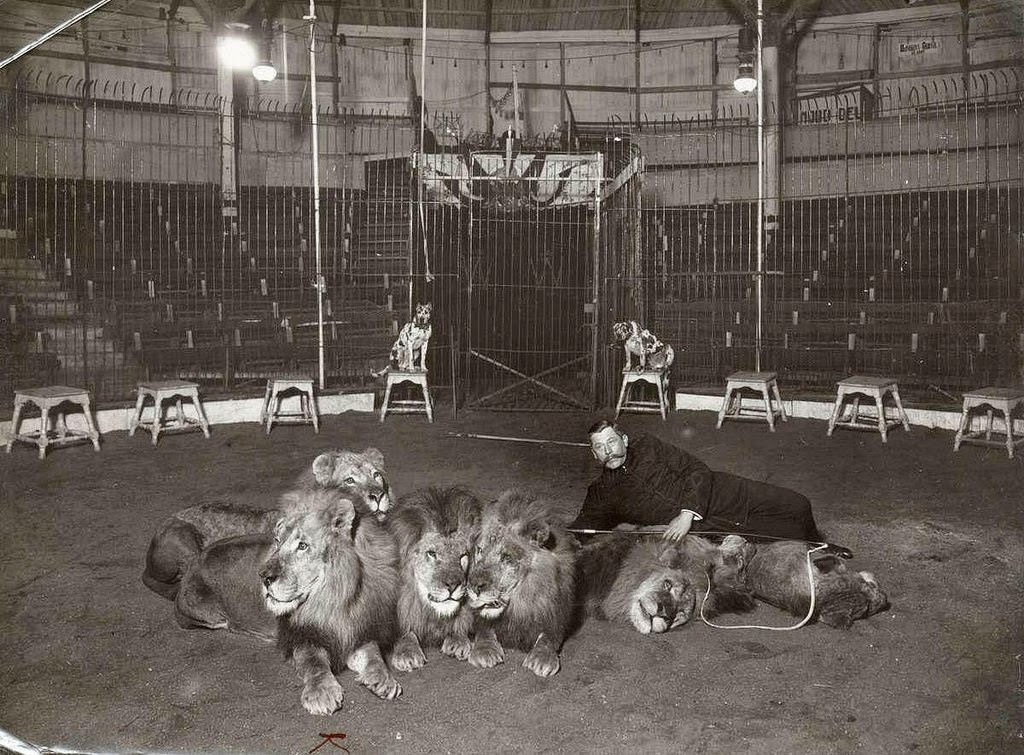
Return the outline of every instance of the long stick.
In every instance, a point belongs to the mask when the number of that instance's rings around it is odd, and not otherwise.
[[[449,432],[445,434],[449,437],[506,441],[540,444],[550,444],[563,445],[577,447],[589,447],[590,444],[581,442],[573,442],[554,440],[516,437],[469,433],[463,433]]]
[[[841,558],[848,559],[853,557],[853,553],[848,548],[832,543],[817,541],[810,541],[753,533],[721,530],[699,529],[693,528],[690,533],[698,536],[709,535],[721,536],[736,535],[745,538],[755,538],[776,541],[787,541],[802,542],[829,549]],[[668,527],[664,525],[646,525],[638,529],[607,529],[585,528],[567,528],[569,532],[584,535],[615,534],[623,534],[636,536],[657,535],[663,534]]]
[[[91,6],[81,11],[15,52],[0,62],[0,70],[14,62],[34,49],[99,9],[112,0],[100,0]]]

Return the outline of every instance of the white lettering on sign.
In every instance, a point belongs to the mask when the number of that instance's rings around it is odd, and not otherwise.
[[[803,125],[815,125],[863,121],[873,118],[875,107],[875,97],[871,90],[863,85],[855,85],[847,89],[835,92],[802,94],[797,96],[798,124]]]
[[[809,124],[825,124],[834,122],[859,121],[863,118],[858,104],[834,109],[829,107],[816,109],[802,110],[799,114],[799,121],[800,125]]]
[[[925,52],[938,49],[938,42],[934,40],[921,40],[919,41],[907,41],[899,43],[898,52],[900,55],[907,56],[919,55]]]

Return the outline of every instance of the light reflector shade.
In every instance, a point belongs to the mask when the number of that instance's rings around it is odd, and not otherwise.
[[[740,63],[738,70],[738,74],[734,82],[734,87],[738,92],[746,94],[756,89],[757,83],[753,70],[753,66],[748,63]]]
[[[259,81],[266,82],[273,81],[276,77],[277,73],[276,69],[269,60],[263,60],[256,64],[252,69],[252,74],[255,79]]]

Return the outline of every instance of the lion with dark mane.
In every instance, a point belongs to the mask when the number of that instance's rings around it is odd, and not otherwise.
[[[147,554],[143,580],[148,587],[169,600],[174,600],[182,576],[206,546],[220,539],[238,535],[268,533],[281,514],[278,508],[265,509],[249,507],[231,503],[217,502],[188,507],[168,517],[157,529],[151,540]],[[390,488],[384,468],[384,458],[380,451],[371,447],[360,453],[348,451],[333,451],[321,453],[299,477],[295,486],[295,490],[310,490],[318,488],[335,488],[346,494],[355,504],[360,513],[372,515],[380,521],[385,519],[392,506]]]
[[[520,491],[508,490],[484,510],[480,536],[468,576],[468,601],[474,613],[474,641],[468,659],[475,666],[489,668],[503,662],[505,645],[528,652],[522,665],[543,678],[557,673],[560,667],[559,652],[572,623],[576,552],[578,547],[561,518],[551,507]]]
[[[871,616],[890,607],[887,596],[870,572],[852,570],[831,551],[810,553],[811,566],[809,575],[807,563],[808,551],[814,546],[798,541],[781,541],[755,545],[738,536],[730,535],[722,544],[722,550],[732,552],[742,565],[745,582],[757,598],[801,618],[808,614],[812,598],[811,585],[813,580],[814,610],[810,616],[830,627],[848,629],[854,621]]]
[[[401,635],[393,650],[390,663],[396,670],[407,671],[421,667],[427,662],[423,647],[440,647],[443,654],[463,660],[469,658],[473,614],[465,604],[466,584],[470,557],[480,531],[481,501],[468,491],[457,487],[444,488],[430,487],[402,498],[388,525],[398,540],[401,565],[397,615]]]
[[[686,623],[693,613],[698,594],[711,584],[704,611],[708,618],[725,612],[751,610],[754,605],[753,597],[742,581],[741,561],[704,538],[690,534],[678,544],[648,537],[621,534],[598,537],[583,547],[577,560],[577,601],[591,616],[629,623],[642,634],[661,633]]]
[[[279,646],[293,662],[303,686],[301,698],[304,707],[312,714],[329,714],[339,708],[345,694],[335,675],[347,666],[356,673],[359,681],[381,698],[392,699],[401,693],[400,685],[385,663],[381,651],[390,649],[396,636],[395,608],[398,580],[398,553],[394,536],[371,517],[358,516],[353,502],[335,490],[319,489],[288,494],[282,502],[282,514],[271,534],[244,535],[220,540],[208,547],[186,573],[176,599],[176,611],[183,626],[225,628],[265,636],[276,634]]]

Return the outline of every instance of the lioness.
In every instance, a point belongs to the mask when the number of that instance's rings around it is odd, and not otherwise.
[[[391,699],[401,694],[401,686],[385,664],[380,648],[390,649],[397,633],[395,614],[398,578],[398,553],[394,537],[371,517],[358,517],[352,501],[336,490],[316,489],[287,495],[273,534],[244,535],[218,541],[209,546],[186,573],[175,603],[182,625],[229,628],[266,637],[276,633],[280,647],[293,662],[303,685],[301,704],[312,714],[330,714],[340,707],[345,693],[334,675],[346,666],[356,672],[359,681],[381,698]]]
[[[560,667],[558,654],[571,624],[573,610],[574,574],[577,545],[558,516],[546,505],[524,492],[509,489],[484,510],[480,538],[471,563],[468,581],[468,598],[475,615],[475,637],[468,659],[474,666],[488,668],[504,661],[504,644],[528,651],[522,665],[543,678],[557,673]]]
[[[181,577],[203,548],[214,541],[235,535],[252,534],[269,532],[280,515],[279,508],[262,509],[218,502],[197,505],[182,510],[168,517],[154,533],[147,553],[143,581],[153,591],[170,600],[175,599]],[[342,491],[354,501],[358,510],[383,520],[392,507],[390,488],[384,468],[384,454],[371,446],[360,453],[349,451],[331,451],[322,453],[315,458],[311,466],[300,475],[296,483],[295,489],[334,488]]]
[[[709,577],[711,588],[705,607],[705,615],[711,617],[726,611],[750,610],[754,605],[753,597],[742,582],[740,571],[741,563],[704,538],[689,534],[679,544],[622,534],[599,537],[583,546],[577,561],[577,602],[587,613],[611,620],[629,622],[642,634],[661,633],[685,623],[691,618],[698,595],[702,596]]]
[[[722,544],[723,550],[731,550],[744,564],[744,580],[756,597],[801,618],[807,614],[811,604],[811,595],[807,564],[808,544],[796,541],[780,541],[756,545],[737,535],[729,535]],[[814,591],[814,610],[812,617],[831,627],[848,630],[853,621],[873,615],[889,607],[888,597],[870,572],[854,572],[831,552],[821,554],[811,554]]]
[[[465,489],[432,487],[403,497],[388,525],[398,540],[401,562],[401,575],[397,608],[401,636],[394,648],[390,661],[395,670],[407,671],[421,667],[426,663],[423,646],[439,646],[444,654],[463,660],[468,658],[471,646],[472,612],[464,603],[470,555],[479,534],[482,502]]]

